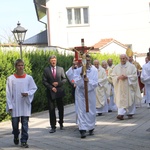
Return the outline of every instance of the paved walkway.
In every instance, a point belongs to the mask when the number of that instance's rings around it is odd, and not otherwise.
[[[142,108],[137,108],[136,114],[133,119],[128,119],[126,116],[124,121],[120,121],[116,119],[117,112],[108,113],[101,116],[97,116],[96,128],[93,136],[88,136],[84,139],[81,139],[75,120],[74,105],[69,105],[65,107],[65,117],[64,130],[60,130],[58,127],[56,132],[52,134],[49,133],[49,122],[48,111],[43,112],[32,115],[30,119],[29,126],[30,126],[29,133],[29,138],[28,142],[30,150],[88,150],[150,150],[150,109],[146,108],[146,104],[142,104]],[[0,150],[12,150],[23,149],[19,146],[15,146],[13,143],[13,136],[11,133],[11,121],[0,123]]]

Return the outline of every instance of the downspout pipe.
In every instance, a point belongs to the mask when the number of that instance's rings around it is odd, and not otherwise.
[[[50,28],[49,15],[49,8],[44,5],[38,4],[40,3],[35,2],[35,0],[34,0],[34,4],[42,7],[46,9],[47,11],[47,22],[49,23],[46,23],[42,21],[40,21],[37,11],[37,9],[35,5],[37,17],[39,22],[43,23],[43,25],[44,23],[47,30],[47,34],[48,38],[47,36],[48,40],[48,46],[52,45],[51,44],[50,37]]]

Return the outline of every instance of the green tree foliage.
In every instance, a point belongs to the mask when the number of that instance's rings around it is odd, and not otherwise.
[[[73,56],[71,55],[68,56],[64,54],[63,56],[55,51],[49,51],[39,50],[28,52],[27,50],[26,53],[23,49],[23,59],[25,63],[25,72],[29,74],[33,77],[38,88],[37,92],[35,94],[34,99],[32,105],[32,113],[37,112],[43,111],[48,109],[48,103],[46,97],[45,88],[42,83],[42,77],[44,68],[48,66],[49,65],[48,58],[54,53],[57,57],[57,65],[63,67],[66,72],[72,64]],[[10,118],[9,114],[6,113],[6,83],[7,77],[14,73],[15,72],[14,63],[16,59],[20,58],[20,54],[19,51],[4,51],[0,50],[0,79],[1,77],[0,84],[0,121],[6,120]],[[64,101],[65,105],[68,104],[73,103],[73,98],[71,92],[72,92],[71,85],[67,81],[65,85],[64,84],[66,96],[64,97]],[[104,60],[108,60],[106,59],[111,58],[113,59],[115,64],[116,64],[120,61],[119,60],[118,56],[114,55],[109,55],[93,54],[92,57],[93,59],[97,59],[101,61]]]
[[[105,60],[106,61],[110,58],[114,59],[113,60],[113,64],[115,64],[115,65],[119,63],[120,59],[119,59],[118,55],[114,54],[91,54],[92,60],[96,59],[100,61],[100,65],[101,63],[101,62]]]

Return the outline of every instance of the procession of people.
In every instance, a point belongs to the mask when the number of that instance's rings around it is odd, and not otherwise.
[[[75,69],[72,66],[68,71],[67,69],[66,75],[70,81],[73,80],[76,88],[75,91],[75,107],[77,118],[76,122],[79,128],[81,134],[81,138],[86,138],[86,131],[90,131],[91,128],[86,128],[89,126],[95,124],[95,116],[101,116],[107,113],[116,112],[116,117],[118,120],[122,120],[126,117],[131,120],[136,112],[137,106],[141,106],[142,96],[142,90],[147,89],[149,88],[149,84],[150,72],[148,68],[149,63],[146,64],[143,70],[139,63],[135,60],[133,60],[133,54],[132,50],[127,50],[125,54],[120,54],[120,63],[116,65],[113,64],[113,59],[109,58],[106,62],[106,60],[93,60],[93,64],[91,63],[90,65],[92,68],[95,67],[97,71],[97,77],[93,76],[88,76],[88,87],[93,90],[92,95],[92,104],[91,101],[91,94],[88,89],[89,103],[90,107],[89,107],[89,113],[85,111],[86,103],[86,98],[84,90],[84,79],[81,74],[83,66],[81,66]],[[146,92],[147,97],[146,97],[148,105],[150,106],[149,91]],[[82,134],[81,129],[84,125],[84,134]],[[86,72],[89,73],[89,67],[90,66],[86,67]],[[90,135],[94,135],[94,125],[93,129]],[[91,80],[96,84],[92,86],[90,81]],[[91,116],[90,112],[94,113],[95,111],[95,115]],[[142,89],[141,87],[141,83],[144,85]],[[94,122],[85,121],[87,119]],[[149,58],[149,53],[147,53],[148,60]],[[87,65],[89,62],[87,59]],[[138,81],[140,76],[140,82]],[[95,106],[95,110],[93,109]]]
[[[116,112],[116,117],[118,120],[122,120],[126,117],[131,120],[136,112],[136,106],[141,104],[142,99],[141,92],[143,89],[145,93],[145,102],[150,108],[150,95],[149,91],[150,87],[150,52],[147,53],[147,60],[146,64],[141,67],[137,61],[133,60],[133,55],[132,51],[127,51],[127,53],[119,55],[120,63],[116,65],[113,64],[113,60],[111,57],[107,60],[93,60],[93,64],[91,56],[87,53],[83,54],[80,62],[74,59],[71,67],[65,72],[62,67],[57,66],[57,57],[53,55],[49,57],[49,61],[50,65],[44,69],[43,74],[42,82],[46,89],[47,95],[48,104],[49,112],[49,121],[51,129],[48,133],[56,133],[56,128],[57,120],[55,112],[55,104],[58,109],[58,113],[60,130],[64,130],[64,109],[63,98],[65,94],[63,87],[64,83],[68,80],[72,87],[72,93],[75,105],[76,123],[78,127],[81,138],[86,138],[87,134],[94,135],[94,131],[96,122],[96,116],[99,117],[107,113]],[[7,110],[12,116],[12,123],[14,138],[14,144],[17,145],[19,144],[19,123],[21,118],[22,130],[21,136],[20,138],[21,146],[25,148],[29,147],[27,143],[28,137],[28,125],[29,117],[31,114],[31,103],[37,88],[32,77],[24,73],[24,63],[21,59],[17,59],[15,63],[16,73],[8,77],[7,81],[6,92]],[[141,83],[145,86],[141,89]],[[138,81],[140,76],[140,82]],[[19,88],[21,85],[22,89]]]

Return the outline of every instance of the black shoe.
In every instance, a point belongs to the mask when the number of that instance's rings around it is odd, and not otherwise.
[[[21,143],[21,147],[25,148],[29,148],[29,145],[26,143]]]
[[[14,138],[14,144],[17,145],[19,144],[19,138],[17,137],[18,138]]]
[[[112,110],[108,110],[108,112],[112,112]]]
[[[90,130],[89,131],[89,135],[94,135],[94,129]]]
[[[133,114],[128,114],[127,117],[128,115],[128,119],[132,119],[133,118]]]
[[[81,135],[81,138],[86,138],[86,131],[82,130],[80,131]]]
[[[98,116],[102,116],[102,113],[98,113]]]
[[[58,121],[58,122],[60,126],[60,130],[63,130],[63,122],[62,120],[60,124],[60,121]]]
[[[57,131],[55,130],[57,129],[53,128],[49,131],[49,133],[53,133]]]
[[[117,119],[122,120],[124,120],[124,115],[119,115],[118,114]]]
[[[63,125],[60,125],[60,130],[63,130]]]

